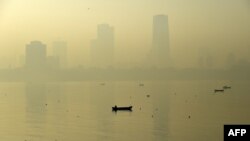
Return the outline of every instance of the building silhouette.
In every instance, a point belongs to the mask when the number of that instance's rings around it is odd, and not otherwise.
[[[53,57],[56,57],[52,59],[55,61],[58,60],[59,66],[61,68],[66,68],[67,66],[67,43],[63,41],[57,41],[53,43]]]
[[[114,56],[114,28],[111,26],[107,24],[99,24],[97,28],[97,38],[91,41],[91,61],[92,67],[101,68],[106,68],[111,67],[113,66]]]
[[[30,44],[27,44],[26,47],[25,61],[25,65],[27,69],[44,69],[46,66],[46,61],[47,57],[46,50],[46,45],[39,41],[31,41]]]
[[[170,52],[169,33],[168,20],[168,16],[166,15],[157,15],[153,17],[153,33],[152,48],[150,58],[154,66],[161,67],[169,67],[171,63]]]

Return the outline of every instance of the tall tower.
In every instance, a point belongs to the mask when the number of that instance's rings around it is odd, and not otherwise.
[[[32,41],[30,44],[26,45],[26,49],[25,64],[28,69],[44,69],[46,66],[46,45],[39,41]]]
[[[97,28],[97,38],[92,41],[91,44],[91,56],[92,66],[99,68],[105,68],[113,66],[114,56],[114,28],[107,24],[99,24]]]
[[[152,51],[152,58],[151,58],[154,64],[155,65],[159,67],[169,67],[170,65],[170,53],[169,36],[168,17],[167,15],[157,15],[153,17],[153,32]]]
[[[53,43],[53,56],[57,58],[59,62],[59,67],[64,68],[68,67],[67,66],[67,43],[63,41],[57,41]]]

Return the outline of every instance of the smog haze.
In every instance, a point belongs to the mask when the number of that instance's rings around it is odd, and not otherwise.
[[[69,67],[82,66],[87,67],[91,67],[91,40],[97,39],[97,26],[100,24],[108,24],[114,28],[114,63],[116,67],[125,68],[141,66],[147,63],[147,57],[152,47],[153,19],[153,15],[163,14],[168,16],[170,47],[170,54],[175,67],[180,68],[201,67],[202,57],[207,56],[212,60],[213,67],[218,68],[225,67],[226,58],[231,54],[238,60],[242,60],[249,61],[250,33],[250,6],[248,0],[188,0],[140,0],[134,1],[130,0],[124,1],[118,0],[94,0],[88,1],[76,0],[72,1],[68,0],[45,0],[41,1],[35,0],[0,0],[0,45],[1,49],[0,56],[0,68],[7,68],[11,66],[13,68],[24,66],[25,46],[34,40],[42,41],[47,47],[47,54],[51,55],[53,51],[52,46],[55,41],[62,41],[67,42],[67,58]]]

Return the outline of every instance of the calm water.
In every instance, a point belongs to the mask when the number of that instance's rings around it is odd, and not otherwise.
[[[231,123],[236,124],[250,124],[250,82],[242,81],[186,81],[134,82],[105,82],[105,85],[101,85],[102,82],[71,82],[49,83],[0,83],[0,140],[3,141],[98,141],[108,140],[107,141],[177,141],[219,141],[223,140],[223,125]],[[124,106],[133,105],[133,112],[112,112],[110,108],[115,105]],[[231,85],[232,89],[226,90],[224,94],[213,94],[214,88],[220,88],[224,85]],[[138,86],[141,82],[145,86]]]

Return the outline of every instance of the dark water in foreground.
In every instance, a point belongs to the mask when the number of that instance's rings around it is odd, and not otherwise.
[[[223,141],[223,124],[250,124],[250,82],[244,81],[182,81],[138,82],[134,81],[132,82],[107,82],[103,85],[99,82],[80,82],[38,83],[0,83],[0,140],[5,141],[95,141],[167,141]],[[124,106],[133,105],[133,112],[112,112],[110,108],[116,104],[119,106]],[[229,85],[233,88],[222,93],[214,94],[213,89],[220,88],[224,85]],[[145,86],[138,86],[141,82]]]

